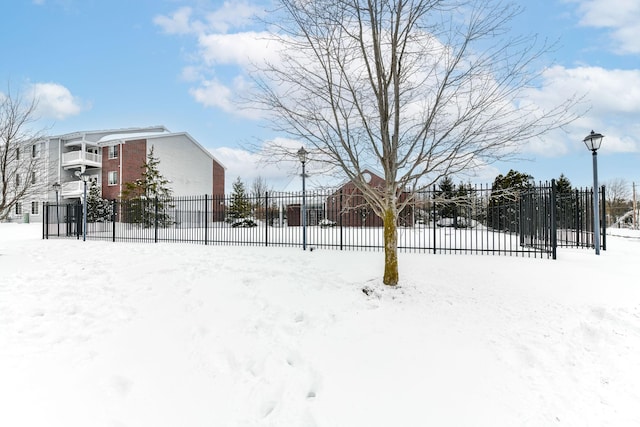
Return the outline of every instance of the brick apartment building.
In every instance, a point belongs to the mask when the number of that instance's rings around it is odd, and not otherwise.
[[[159,171],[169,182],[174,196],[184,196],[203,195],[223,196],[225,185],[225,166],[186,132],[171,133],[163,126],[150,127],[77,132],[51,137],[39,143],[38,154],[43,157],[40,166],[43,170],[42,177],[39,183],[40,193],[33,196],[33,200],[23,201],[23,206],[34,206],[43,201],[54,202],[58,200],[65,203],[81,199],[84,185],[77,175],[82,174],[97,182],[101,189],[103,198],[114,199],[120,196],[126,183],[141,177],[142,167],[153,146],[154,155],[159,161]],[[41,219],[41,211],[32,209],[31,218],[37,221]],[[20,216],[16,210],[15,219]]]

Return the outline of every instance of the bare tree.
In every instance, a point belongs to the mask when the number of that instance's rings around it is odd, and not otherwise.
[[[631,192],[631,185],[625,179],[619,178],[615,178],[609,180],[604,183],[605,188],[606,212],[609,224],[610,225],[614,223],[622,216],[632,211]]]
[[[4,95],[0,92],[0,221],[7,219],[16,205],[32,197],[43,189],[45,172],[42,166],[42,145],[43,135],[41,131],[33,132],[31,128],[36,119],[35,114],[37,103],[35,99],[25,102],[18,94],[14,96],[10,90]]]
[[[516,6],[493,0],[279,0],[272,24],[274,45],[280,47],[278,59],[260,68],[256,78],[257,97],[276,130],[284,132],[308,145],[314,159],[333,166],[354,183],[374,211],[384,222],[385,265],[383,282],[388,285],[398,284],[397,231],[398,214],[413,198],[400,196],[404,192],[412,194],[446,176],[512,156],[520,144],[570,122],[575,117],[571,111],[577,101],[573,98],[549,110],[543,110],[527,99],[527,90],[534,87],[540,72],[533,66],[548,50],[547,45],[538,46],[534,37],[507,37],[507,25],[521,10]],[[383,171],[384,186],[371,187],[362,174],[368,166]]]
[[[265,194],[272,191],[272,189],[267,183],[265,179],[261,176],[256,176],[251,185],[250,192],[252,200],[253,209],[255,217],[259,219],[266,219],[268,214],[267,209],[265,198]]]
[[[268,185],[265,179],[261,176],[256,176],[251,185],[251,189],[250,191],[252,196],[257,197],[263,196],[267,192],[272,191],[271,186]]]

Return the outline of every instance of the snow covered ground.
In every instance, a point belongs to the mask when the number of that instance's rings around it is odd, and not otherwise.
[[[597,258],[591,250],[559,250],[558,260],[496,256],[400,254],[401,286],[390,290],[381,284],[382,252],[309,251],[292,248],[232,247],[179,244],[146,244],[64,240],[41,240],[39,224],[0,224],[0,426],[137,426],[551,426],[640,426],[640,233],[611,229],[607,249]]]

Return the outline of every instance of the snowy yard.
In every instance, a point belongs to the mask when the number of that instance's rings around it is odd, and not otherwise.
[[[167,243],[120,243],[68,240],[41,240],[40,224],[0,224],[0,426],[94,427],[253,426],[627,426],[640,425],[640,311],[640,232],[611,230],[606,250],[597,258],[591,250],[558,249],[558,260],[496,256],[400,254],[401,287],[387,290],[381,283],[382,252],[303,251],[296,248],[233,247]]]

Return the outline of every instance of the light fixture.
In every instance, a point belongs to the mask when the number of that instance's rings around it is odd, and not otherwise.
[[[593,167],[593,218],[594,246],[596,255],[600,255],[600,222],[599,199],[598,177],[597,158],[597,150],[600,149],[602,141],[604,136],[600,133],[596,133],[592,130],[589,135],[586,136],[583,141],[588,149],[592,151]]]
[[[302,207],[301,211],[302,221],[302,230],[303,234],[302,238],[303,242],[303,250],[306,250],[306,195],[305,180],[306,176],[305,171],[305,166],[307,159],[308,153],[303,146],[297,152],[298,157],[302,165]]]
[[[304,147],[301,147],[297,152],[298,157],[300,161],[303,165],[306,163],[308,154],[309,154],[305,149]]]
[[[601,145],[604,135],[600,134],[601,133],[596,133],[592,130],[590,134],[585,137],[583,141],[588,149],[593,152],[596,152],[599,148],[600,150]]]

